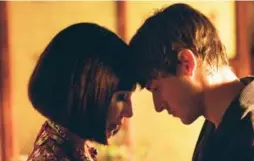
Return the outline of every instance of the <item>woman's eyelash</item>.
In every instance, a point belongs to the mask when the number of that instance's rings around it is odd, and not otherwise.
[[[126,95],[128,94],[119,94],[117,98],[118,100],[122,101],[126,100]]]
[[[118,94],[117,100],[124,100],[124,94],[120,94],[119,96]]]

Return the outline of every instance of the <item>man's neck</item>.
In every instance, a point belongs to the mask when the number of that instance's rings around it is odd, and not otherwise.
[[[204,93],[204,105],[205,103],[204,117],[208,120],[215,124],[216,128],[218,127],[222,120],[224,114],[232,102],[240,92],[241,90],[244,86],[240,81],[233,73],[231,70],[222,70],[222,71],[215,74],[209,79],[209,84],[206,89]]]

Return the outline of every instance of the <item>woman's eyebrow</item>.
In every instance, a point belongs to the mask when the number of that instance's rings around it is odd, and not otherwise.
[[[133,93],[132,91],[118,91],[113,94],[120,94]]]

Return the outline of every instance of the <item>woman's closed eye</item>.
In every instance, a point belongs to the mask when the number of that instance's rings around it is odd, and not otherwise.
[[[131,92],[121,91],[115,93],[115,97],[116,101],[129,101],[131,94]]]
[[[125,94],[120,94],[117,96],[117,100],[120,101],[124,101],[125,99]]]
[[[119,94],[117,97],[117,100],[120,101],[128,101],[129,97],[129,94],[127,93],[121,93],[123,94]]]

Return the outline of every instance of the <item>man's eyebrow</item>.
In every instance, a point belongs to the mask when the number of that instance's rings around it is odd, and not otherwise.
[[[151,89],[151,87],[152,81],[150,80],[146,83],[145,88],[147,88],[148,90]]]

